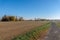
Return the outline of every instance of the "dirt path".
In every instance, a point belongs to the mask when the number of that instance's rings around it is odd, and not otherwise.
[[[45,40],[60,40],[60,28],[58,28],[54,22],[53,24],[52,22],[51,27],[48,33],[44,39]]]

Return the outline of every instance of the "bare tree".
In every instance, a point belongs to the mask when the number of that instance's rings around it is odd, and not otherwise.
[[[19,21],[23,21],[24,20],[23,17],[19,17]]]

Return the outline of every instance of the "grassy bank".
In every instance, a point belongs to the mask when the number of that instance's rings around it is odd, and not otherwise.
[[[36,40],[43,35],[43,32],[47,31],[49,29],[50,25],[50,23],[48,23],[40,27],[38,27],[36,28],[31,31],[24,34],[22,34],[14,38],[11,39],[14,40]]]
[[[55,22],[57,27],[59,27],[60,29],[60,22]]]

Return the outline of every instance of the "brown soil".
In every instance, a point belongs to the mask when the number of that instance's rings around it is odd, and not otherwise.
[[[48,22],[44,21],[43,22],[41,21],[22,21],[18,22],[0,22],[0,40],[11,40],[11,38],[12,38],[19,35],[20,34],[27,32],[33,29],[34,28],[35,28],[42,25],[46,24]]]

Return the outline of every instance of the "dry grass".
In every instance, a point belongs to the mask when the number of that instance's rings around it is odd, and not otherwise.
[[[35,28],[39,26],[41,26],[49,22],[43,21],[44,22],[40,21],[21,21],[19,22],[0,22],[0,40],[12,40],[10,39],[20,34],[30,31]]]
[[[55,22],[57,27],[59,27],[60,29],[60,22],[56,21],[58,22]]]

